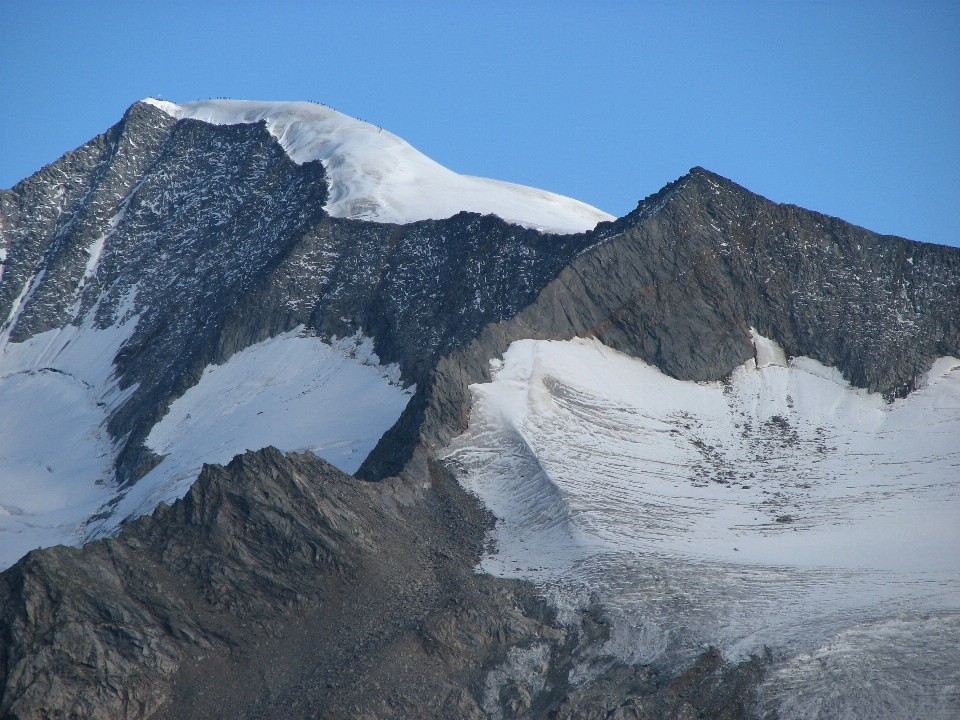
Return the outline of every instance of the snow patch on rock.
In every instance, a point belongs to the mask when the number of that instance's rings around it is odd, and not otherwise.
[[[137,387],[118,389],[112,360],[136,328],[137,318],[129,316],[130,301],[119,311],[120,323],[104,330],[92,327],[92,311],[84,324],[41,333],[22,343],[8,343],[0,349],[0,569],[8,568],[31,549],[59,544],[76,545],[115,532],[124,521],[152,511],[160,501],[171,502],[186,493],[204,463],[226,463],[236,454],[272,445],[283,451],[312,451],[346,472],[354,472],[382,435],[396,421],[414,390],[402,387],[397,366],[381,366],[370,339],[360,335],[327,343],[317,338],[301,336],[299,329],[242,350],[221,366],[208,366],[199,382],[176,401],[148,436],[147,445],[165,459],[131,488],[118,488],[114,476],[116,449],[106,428],[109,416]]]
[[[415,388],[403,388],[397,365],[381,366],[370,339],[360,335],[327,343],[314,336],[304,336],[299,328],[240,351],[223,364],[207,366],[199,382],[177,399],[148,435],[145,445],[164,459],[123,495],[111,517],[96,528],[95,535],[111,534],[124,519],[152,511],[160,501],[170,503],[186,494],[205,463],[227,464],[235,455],[271,445],[284,452],[311,451],[347,473],[355,472],[386,430],[397,421]]]

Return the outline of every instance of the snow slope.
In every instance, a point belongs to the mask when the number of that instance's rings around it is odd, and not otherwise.
[[[626,660],[678,665],[710,643],[735,659],[771,646],[785,653],[763,692],[782,718],[843,717],[864,707],[865,681],[889,684],[897,701],[873,700],[876,717],[955,717],[960,708],[960,395],[960,359],[941,358],[929,373],[928,386],[893,404],[849,386],[837,372],[805,357],[788,361],[774,342],[755,336],[756,356],[723,384],[676,381],[643,362],[589,340],[515,342],[495,368],[494,382],[476,386],[469,430],[451,444],[446,455],[464,485],[478,494],[500,520],[494,535],[497,551],[483,559],[482,568],[500,576],[530,578],[567,609],[600,597],[611,609],[616,629],[605,650]],[[820,660],[830,665],[832,706],[818,709],[795,694],[810,693]],[[890,663],[891,632],[901,632],[894,646],[911,647],[921,641],[910,633],[939,636],[945,654],[911,653]],[[931,685],[948,689],[931,695]]]
[[[247,348],[231,357],[225,364],[207,366],[199,382],[173,403],[164,418],[154,426],[146,441],[148,447],[164,459],[120,499],[115,514],[92,533],[98,535],[113,533],[122,519],[148,513],[161,501],[169,503],[185,494],[205,463],[226,464],[237,454],[271,445],[285,452],[311,451],[347,473],[355,472],[386,430],[396,422],[416,387],[402,388],[398,366],[381,366],[370,339],[359,335],[328,344],[315,337],[300,335],[302,328]]]
[[[402,224],[428,219],[443,219],[464,211],[498,215],[507,221],[549,232],[565,234],[592,230],[598,222],[614,220],[612,216],[577,200],[521,185],[457,174],[433,161],[400,138],[376,126],[355,119],[319,104],[304,102],[266,102],[211,100],[179,104],[149,98],[144,100],[176,118],[190,118],[214,124],[254,123],[262,120],[295,162],[323,161],[330,183],[330,196],[326,210],[333,216]]]
[[[136,318],[126,318],[115,327],[97,331],[89,323],[41,333],[20,344],[0,341],[0,570],[10,566],[31,549],[59,544],[78,545],[83,539],[87,520],[115,496],[113,473],[114,450],[106,425],[110,411],[123,401],[134,388],[119,393],[113,374],[113,357],[136,327]]]
[[[23,343],[5,345],[0,352],[0,569],[10,566],[31,549],[58,544],[74,545],[115,531],[123,520],[152,511],[160,501],[171,502],[186,493],[204,463],[227,463],[235,454],[273,444],[283,452],[311,450],[346,472],[354,472],[385,430],[397,420],[414,389],[401,387],[396,366],[380,366],[369,339],[358,336],[329,344],[294,331],[245,349],[220,366],[208,366],[199,382],[176,401],[148,437],[147,445],[165,459],[129,490],[116,487],[113,474],[115,453],[105,426],[110,413],[134,388],[118,392],[113,374],[113,358],[135,328],[137,318],[128,318],[116,327],[98,331],[87,324],[42,333]]]

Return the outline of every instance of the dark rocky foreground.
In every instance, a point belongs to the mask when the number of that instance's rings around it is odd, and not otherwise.
[[[759,660],[728,668],[716,652],[708,652],[682,677],[662,677],[649,667],[621,667],[598,651],[607,634],[601,612],[584,614],[578,626],[558,626],[549,609],[527,585],[474,573],[491,517],[438,466],[423,468],[427,484],[397,477],[373,484],[350,477],[310,454],[285,456],[271,447],[235,458],[227,467],[207,466],[185,498],[127,525],[120,536],[75,549],[62,547],[33,552],[0,576],[3,635],[0,644],[0,715],[4,718],[484,718],[738,718],[763,667]],[[574,690],[565,681],[573,665],[592,668],[598,679]]]

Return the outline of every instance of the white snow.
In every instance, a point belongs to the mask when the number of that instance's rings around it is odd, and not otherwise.
[[[83,538],[86,521],[114,496],[113,468],[114,448],[106,428],[108,413],[135,388],[119,392],[113,376],[112,358],[136,327],[136,318],[127,318],[115,327],[98,331],[87,324],[81,327],[71,326],[39,334],[22,343],[6,343],[0,346],[0,569],[7,568],[31,549],[59,544],[79,544]]]
[[[311,451],[347,473],[354,473],[382,435],[397,420],[415,389],[401,387],[398,366],[381,366],[369,338],[359,335],[328,344],[313,336],[302,336],[302,328],[249,347],[231,357],[224,365],[208,365],[199,382],[176,400],[162,420],[153,427],[145,444],[164,459],[124,495],[111,518],[95,529],[96,536],[112,532],[122,520],[149,512],[161,501],[169,503],[186,493],[204,463],[227,464],[236,454],[272,445],[284,452]]]
[[[500,520],[494,533],[497,550],[483,559],[482,569],[500,576],[530,578],[567,610],[599,597],[609,606],[616,630],[605,650],[626,660],[673,664],[689,661],[691,652],[710,643],[734,659],[768,646],[813,654],[847,632],[871,637],[867,629],[905,612],[924,614],[949,634],[954,650],[947,658],[901,657],[901,668],[946,684],[960,681],[960,624],[952,620],[960,606],[960,359],[942,358],[928,374],[926,387],[895,403],[850,387],[836,371],[805,357],[788,360],[776,344],[755,334],[756,356],[724,383],[684,383],[591,340],[514,342],[501,361],[493,361],[494,381],[474,386],[470,428],[444,451],[464,486],[477,493]],[[904,707],[918,708],[924,684],[900,688]],[[779,698],[793,685],[781,678],[772,694]]]
[[[266,121],[267,128],[296,163],[322,160],[330,182],[330,198],[326,209],[332,216],[403,224],[421,220],[448,218],[462,211],[494,214],[510,222],[554,233],[575,233],[593,229],[598,222],[613,220],[613,216],[574,199],[521,185],[457,174],[430,159],[392,133],[315,103],[212,100],[179,104],[148,98],[144,100],[176,118],[190,118],[220,125]]]
[[[329,344],[295,331],[243,350],[222,365],[207,367],[199,383],[173,403],[167,415],[154,427],[146,442],[165,459],[128,491],[117,489],[114,479],[115,448],[106,429],[107,417],[136,387],[119,392],[113,374],[113,357],[135,329],[137,319],[120,309],[121,324],[101,331],[89,324],[45,332],[22,343],[9,343],[0,350],[0,569],[10,566],[31,549],[59,544],[75,545],[114,532],[125,519],[149,512],[161,501],[171,502],[188,491],[203,463],[226,463],[237,453],[273,445],[286,452],[311,450],[346,472],[354,472],[385,430],[396,421],[413,391],[400,385],[398,368],[380,365],[369,340],[359,335]]]

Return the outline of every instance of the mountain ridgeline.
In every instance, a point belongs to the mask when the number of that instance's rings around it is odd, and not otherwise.
[[[186,498],[127,524],[117,537],[75,548],[36,549],[0,576],[0,716],[13,718],[282,717],[606,717],[629,718],[746,717],[765,658],[727,663],[711,650],[679,676],[616,662],[603,650],[608,631],[601,606],[565,621],[526,583],[474,573],[493,519],[437,459],[440,450],[468,428],[472,384],[491,381],[490,365],[516,340],[594,338],[679,380],[720,381],[755,355],[751,329],[781,345],[788,357],[805,356],[839,370],[850,384],[893,400],[913,393],[937,357],[960,356],[960,250],[875,234],[833,217],[769,201],[699,167],[638,204],[636,211],[584,233],[548,234],[473,212],[397,226],[328,215],[329,177],[321,160],[295,163],[263,122],[222,126],[173,116],[140,101],[116,126],[0,195],[0,350],[72,325],[101,329],[136,323],[111,361],[121,398],[107,414],[117,488],[131,488],[162,460],[145,443],[151,430],[205,371],[256,344],[294,330],[324,339],[371,336],[380,363],[397,363],[402,383],[417,389],[400,417],[351,478],[309,454],[284,455],[272,448],[240,456],[227,467],[207,466]]]

